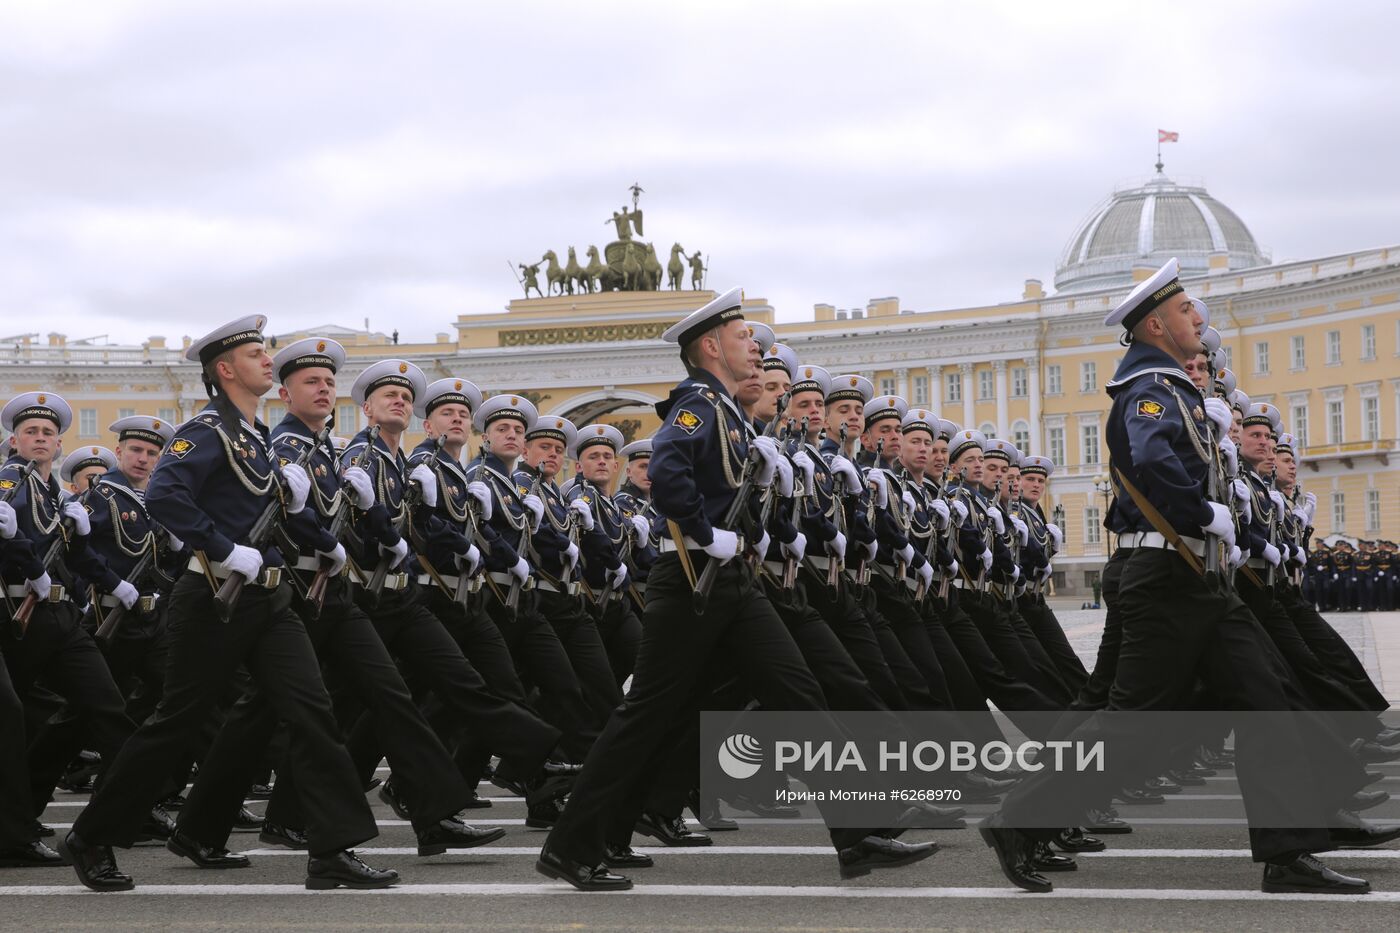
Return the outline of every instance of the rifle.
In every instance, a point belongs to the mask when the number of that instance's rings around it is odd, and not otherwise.
[[[395,529],[400,536],[406,540],[411,530],[413,510],[421,500],[422,494],[421,483],[408,483],[403,496],[403,517]],[[377,602],[382,592],[388,573],[395,561],[394,553],[381,551],[381,555],[366,589],[372,602]],[[433,457],[441,449],[445,440],[445,435],[439,435],[434,442]]]
[[[1270,495],[1270,519],[1267,524],[1268,530],[1268,542],[1278,550],[1279,538],[1278,531],[1282,518],[1278,513],[1282,511],[1272,500]],[[1278,570],[1282,563],[1282,555],[1280,551],[1280,559],[1278,564],[1269,563],[1266,571],[1265,584],[1268,589],[1273,590],[1277,581]],[[1266,487],[1271,493],[1275,488],[1276,484],[1276,466],[1275,469],[1265,481]]]
[[[249,546],[261,551],[272,538],[278,529],[283,512],[284,486],[285,481],[280,470],[274,470],[277,493],[264,508],[248,534]],[[247,579],[241,573],[231,572],[215,594],[214,601],[216,610],[221,621],[228,623]],[[295,465],[304,468],[316,447],[325,444],[330,436],[331,427],[328,423],[317,435],[314,444],[308,446],[296,460]]]
[[[32,460],[27,462],[20,469],[19,480],[0,497],[0,501],[9,502],[19,491],[27,486],[27,481],[37,468]],[[23,626],[18,630],[21,636],[27,626],[28,616],[32,612],[33,604],[30,598],[35,595],[29,592],[20,608],[28,607],[25,616]],[[17,612],[13,617],[18,621]],[[47,563],[44,571],[47,572]],[[8,603],[8,595],[5,599]]]
[[[755,472],[762,457],[751,443],[743,465],[740,483],[723,517],[723,524],[727,530],[737,528],[752,493]],[[711,558],[701,573],[692,596],[692,607],[695,615],[703,615],[721,563],[718,559]],[[774,437],[778,416],[776,412],[774,417],[765,426],[762,436]],[[791,395],[790,390],[780,398],[778,412],[785,411]],[[742,550],[743,541],[741,535],[737,552]],[[728,443],[728,439],[722,438],[722,443]]]
[[[94,638],[103,644],[109,643],[115,632],[124,620],[129,611],[123,604],[118,603],[101,621],[96,630]],[[142,555],[132,567],[126,578],[135,586],[149,572],[156,563],[156,559],[162,542],[158,539]],[[162,535],[166,544],[168,544],[168,536]],[[98,608],[94,599],[94,609]]]
[[[313,618],[318,617],[322,609],[330,575],[330,562],[323,558],[308,589],[306,598],[310,605]],[[333,539],[340,542],[351,513],[348,483],[341,486],[342,500],[338,503],[329,528],[329,532]],[[379,437],[381,429],[376,423],[368,429],[366,453],[372,449]]]
[[[515,613],[518,609],[520,595],[523,588],[522,580],[512,574],[512,581],[505,602],[505,607]],[[524,509],[522,499],[522,517],[525,523],[522,529],[517,551],[525,550],[529,545],[531,534],[528,509]],[[542,474],[537,473],[531,487],[529,494],[538,498],[542,482]]]
[[[798,564],[797,560],[790,554],[785,557],[781,583],[786,590],[795,587]],[[802,504],[803,500],[811,495],[811,491],[804,488],[800,494],[795,489],[791,508],[790,521],[795,526],[799,526]],[[805,441],[809,420],[805,416],[800,423],[800,432],[796,435]],[[787,436],[783,437],[781,446],[785,447],[793,432],[789,430]],[[810,561],[804,557],[804,562],[811,568]],[[767,555],[758,555],[760,561]]]

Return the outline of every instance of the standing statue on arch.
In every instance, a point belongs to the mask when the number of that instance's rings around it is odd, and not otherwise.
[[[696,251],[689,259],[692,276],[691,277],[693,290],[700,290],[703,286],[706,269],[705,264],[702,260],[700,251]]]

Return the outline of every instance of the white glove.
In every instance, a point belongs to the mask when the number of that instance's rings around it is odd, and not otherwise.
[[[940,530],[947,530],[951,521],[951,514],[948,506],[941,498],[934,498],[930,500],[929,507],[932,514],[936,517],[937,525]]]
[[[358,466],[349,466],[342,474],[342,482],[349,487],[354,499],[356,507],[363,511],[369,509],[374,505],[375,499],[372,482],[368,473],[362,468]]]
[[[1308,517],[1308,524],[1311,524],[1315,514],[1317,502],[1317,498],[1315,494],[1311,492],[1304,493],[1305,506]]]
[[[805,478],[805,488],[811,490],[815,488],[815,464],[809,454],[804,450],[799,450],[792,458],[792,463],[797,467],[802,470]]]
[[[911,544],[906,544],[897,552],[897,556],[903,561],[905,565],[913,565],[915,552]]]
[[[14,537],[17,532],[17,516],[12,506],[7,502],[0,502],[0,538],[9,539]]]
[[[469,544],[468,549],[465,553],[455,555],[454,559],[458,567],[460,575],[468,577],[474,576],[481,564],[482,559],[480,550],[473,544]]]
[[[337,543],[330,551],[316,551],[317,556],[330,562],[329,576],[337,576],[345,566],[347,559],[346,550],[342,544]]]
[[[260,551],[244,545],[235,544],[229,555],[220,563],[223,569],[231,573],[237,573],[241,575],[249,582],[256,580],[263,564],[263,557]]]
[[[562,563],[571,571],[577,566],[580,554],[578,546],[574,543],[570,542],[564,551],[562,557]]]
[[[595,523],[590,504],[586,502],[581,498],[576,498],[570,501],[569,506],[579,517],[579,521],[582,528],[586,531],[591,531],[595,528]]]
[[[757,486],[766,486],[771,484],[781,455],[776,441],[772,437],[760,436],[752,439],[750,445],[758,453],[760,461],[755,482]]]
[[[1029,532],[1028,527],[1024,521],[1016,516],[1012,516],[1011,519],[1012,524],[1018,534],[1021,545],[1026,546],[1029,540]]]
[[[1271,565],[1278,566],[1281,560],[1281,555],[1277,547],[1271,544],[1265,544],[1262,557]]]
[[[627,565],[622,563],[615,569],[607,572],[607,580],[612,586],[614,590],[621,590],[625,585],[628,574]]]
[[[184,542],[175,535],[167,530],[166,535],[169,549],[173,552],[178,552],[184,549]]]
[[[993,561],[993,555],[990,549],[984,548],[981,552],[979,556],[984,571],[990,571]]]
[[[1300,507],[1292,509],[1291,513],[1300,523],[1306,526],[1310,520],[1305,508]]]
[[[532,494],[522,497],[522,504],[532,517],[530,526],[532,531],[538,531],[544,515],[545,506],[541,498]]]
[[[917,509],[917,504],[911,492],[906,489],[902,491],[901,496],[902,503],[909,514],[911,514]]]
[[[1301,546],[1292,546],[1292,559],[1300,564],[1306,565],[1308,561],[1306,550]]]
[[[483,481],[472,481],[467,485],[466,490],[469,495],[476,499],[480,507],[480,515],[483,520],[490,521],[492,517],[494,498],[489,487]]]
[[[798,532],[795,538],[792,542],[779,543],[784,554],[799,562],[804,558],[807,544],[807,540],[805,534]]]
[[[866,542],[859,542],[863,552],[863,557],[867,563],[874,562],[877,557],[879,549],[878,539]]]
[[[300,513],[304,508],[310,491],[311,479],[305,468],[297,464],[289,464],[281,467],[281,474],[286,483],[289,496],[286,506],[287,514],[292,515]]]
[[[1219,443],[1219,447],[1225,466],[1227,475],[1234,476],[1238,474],[1238,458],[1236,444],[1227,436],[1221,436]]]
[[[919,581],[927,591],[931,586],[933,575],[933,566],[928,562],[926,562],[917,568],[915,572]]]
[[[44,572],[37,578],[25,581],[25,589],[34,594],[40,602],[48,599],[50,594],[52,585],[50,577],[48,573]]]
[[[630,520],[637,536],[637,540],[643,544],[645,544],[649,538],[650,532],[650,524],[644,516],[637,515],[633,515]]]
[[[776,490],[779,496],[790,497],[794,494],[794,472],[792,463],[785,457],[780,457],[774,463],[776,483]]]
[[[1005,522],[1004,517],[1000,509],[994,505],[987,508],[987,513],[993,524],[997,534],[1005,534]]]
[[[390,568],[398,566],[407,556],[409,548],[407,540],[401,537],[393,546],[388,546],[380,545],[380,551],[385,554],[389,555],[393,558],[390,564]]]
[[[1207,418],[1215,424],[1218,430],[1217,436],[1227,436],[1232,425],[1231,407],[1223,400],[1215,397],[1211,397],[1204,400],[1204,408]]]
[[[83,504],[71,499],[62,505],[61,510],[62,514],[72,521],[75,533],[79,536],[85,536],[90,534],[91,528],[87,511]]]
[[[1039,569],[1036,573],[1037,580],[1040,582],[1045,582],[1051,579],[1053,575],[1053,567],[1050,563]]]
[[[1063,533],[1059,526],[1053,523],[1046,523],[1046,529],[1053,541],[1056,550],[1062,549],[1064,540]]]
[[[957,527],[964,527],[967,521],[969,514],[967,507],[961,500],[953,499],[950,504],[950,507]]]
[[[1280,515],[1286,510],[1287,505],[1282,493],[1277,490],[1270,490],[1269,495],[1270,499],[1277,510],[1276,515]]]
[[[844,561],[847,545],[847,540],[845,535],[838,531],[833,539],[826,543],[826,548],[829,554],[839,561]]]
[[[866,473],[867,480],[874,490],[877,506],[881,508],[887,508],[889,499],[889,479],[883,470],[872,469]]]
[[[1252,524],[1252,497],[1248,486],[1244,479],[1235,479],[1232,483],[1232,487],[1236,500],[1238,510],[1244,524]]]
[[[736,556],[739,544],[738,535],[730,531],[714,527],[712,531],[713,538],[711,543],[702,548],[712,559],[718,560],[722,563],[730,560]]]
[[[767,531],[763,530],[759,539],[755,546],[755,550],[761,559],[765,559],[771,547],[771,539]]]
[[[517,579],[523,585],[527,583],[531,574],[531,565],[523,558],[518,558],[517,562],[510,568],[509,573]]]
[[[844,478],[845,487],[847,491],[853,492],[861,488],[860,475],[852,462],[840,455],[834,455],[829,462],[828,467],[831,472]]]
[[[1244,564],[1246,560],[1244,554],[1238,546],[1231,545],[1228,556],[1228,562],[1231,567],[1236,569]]]
[[[953,559],[945,571],[949,578],[955,578],[959,572],[960,566],[957,560]]]
[[[1225,506],[1218,503],[1207,502],[1212,514],[1211,520],[1202,527],[1205,532],[1216,536],[1228,545],[1233,545],[1235,541],[1235,526],[1229,509]]]
[[[436,474],[425,464],[420,463],[410,471],[409,480],[416,482],[420,485],[422,493],[422,502],[430,508],[437,506],[438,496],[438,488]]]
[[[1021,570],[1019,566],[1013,565],[1012,577],[1012,581],[1014,582],[1020,579],[1021,574]]]
[[[111,592],[112,596],[119,600],[125,609],[130,610],[140,598],[140,594],[136,587],[127,580],[121,580]]]

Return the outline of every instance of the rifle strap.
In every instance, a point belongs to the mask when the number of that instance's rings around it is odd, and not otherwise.
[[[684,533],[678,524],[673,519],[667,519],[668,530],[677,548],[677,554],[685,574],[693,590],[697,587],[697,577],[686,546]]]
[[[1153,505],[1148,501],[1115,465],[1110,464],[1110,473],[1113,481],[1124,489],[1148,522],[1173,546],[1175,550],[1197,575],[1204,576],[1204,568],[1199,557],[1185,545],[1178,533]]]

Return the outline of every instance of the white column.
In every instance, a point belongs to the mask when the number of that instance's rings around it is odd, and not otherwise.
[[[1030,433],[1029,452],[1039,455],[1043,455],[1043,449],[1041,443],[1041,427],[1040,423],[1041,411],[1040,365],[1039,359],[1029,358],[1023,361],[1028,369],[1029,383],[1029,421]]]
[[[942,416],[942,399],[941,395],[942,385],[942,375],[941,366],[931,365],[926,369],[927,377],[929,381],[929,409]],[[1400,380],[1397,380],[1397,397],[1400,398]]]
[[[909,370],[906,368],[899,368],[894,370],[896,382],[896,395],[908,401],[910,400]]]
[[[1008,421],[1008,383],[1007,360],[994,360],[997,425],[996,431],[999,437],[1010,439],[1010,429]]]
[[[973,391],[972,381],[973,363],[960,363],[959,367],[961,374],[963,409],[963,428],[968,429],[976,429],[975,421]]]

